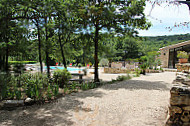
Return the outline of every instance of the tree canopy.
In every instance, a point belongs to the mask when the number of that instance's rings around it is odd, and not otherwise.
[[[55,62],[62,62],[62,63],[66,69],[69,62],[74,62],[77,64],[82,63],[83,65],[91,63],[95,65],[95,82],[99,82],[98,71],[98,65],[100,58],[108,58],[113,57],[113,54],[118,54],[124,50],[129,50],[126,55],[121,54],[122,59],[129,57],[134,58],[138,57],[139,47],[135,39],[131,38],[138,35],[137,29],[142,29],[146,30],[152,25],[147,20],[144,13],[145,4],[145,0],[111,0],[113,1],[105,0],[54,0],[27,0],[23,1],[17,0],[9,1],[11,0],[0,0],[0,25],[0,58],[1,70],[5,69],[7,71],[9,67],[8,62],[12,60],[35,60],[40,62],[41,72],[43,72],[42,62],[46,63],[48,77],[50,74],[50,70],[49,66],[55,64]],[[119,49],[120,43],[122,43],[122,47]]]

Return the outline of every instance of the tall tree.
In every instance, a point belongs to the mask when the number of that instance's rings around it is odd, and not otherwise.
[[[145,0],[115,0],[111,1],[105,0],[80,0],[75,2],[77,3],[75,4],[74,4],[78,13],[79,21],[80,24],[84,25],[83,29],[87,29],[91,28],[94,32],[94,45],[95,49],[94,51],[95,69],[94,80],[95,82],[99,82],[98,69],[98,49],[99,35],[101,30],[109,32],[114,32],[115,34],[120,33],[127,33],[132,36],[135,36],[137,33],[136,29],[147,29],[150,27],[150,23],[148,23],[145,17],[144,10],[145,4]]]
[[[62,62],[65,68],[67,69],[66,59],[65,57],[65,53],[64,55],[65,50],[64,48],[65,44],[72,42],[75,38],[74,36],[73,38],[73,35],[76,30],[76,26],[77,26],[76,22],[76,18],[71,15],[73,14],[69,11],[69,7],[67,7],[67,2],[61,1],[58,2],[60,3],[56,5],[56,16],[57,14],[56,21],[56,27],[58,31],[57,36],[58,34],[58,41],[60,48],[60,50],[62,58]]]
[[[20,18],[24,18],[24,14],[25,16],[26,14],[27,7],[22,6],[19,2],[19,1],[1,0],[0,3],[0,31],[1,41],[0,39],[2,46],[3,44],[2,49],[3,53],[0,54],[1,55],[3,55],[0,57],[3,57],[0,64],[3,64],[6,71],[8,72],[8,63],[10,52],[10,45],[12,44],[12,40],[14,40],[14,34],[15,28],[19,28],[19,26],[17,25],[20,21],[19,20]],[[21,27],[23,27],[22,25]]]

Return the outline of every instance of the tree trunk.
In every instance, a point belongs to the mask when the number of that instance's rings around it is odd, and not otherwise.
[[[96,27],[95,32],[94,45],[95,43],[94,47],[95,45],[95,53],[94,57],[95,63],[95,69],[94,78],[94,82],[99,82],[98,69],[98,39],[99,35],[98,37],[99,33],[99,29],[97,25]]]
[[[2,63],[3,61],[2,68],[3,66],[2,71],[6,70],[5,69],[5,65],[6,59],[5,53],[3,56],[3,60]]]
[[[85,66],[85,45],[83,48],[83,66]]]
[[[4,66],[4,63],[3,56],[4,58],[3,54],[0,54],[0,73],[2,71]],[[1,49],[2,49],[2,48],[1,47]]]
[[[63,60],[63,63],[66,70],[67,68],[66,62],[63,49],[63,46],[61,42],[60,29],[59,30],[58,36],[59,38],[59,43],[61,48],[61,52]]]
[[[48,37],[49,39],[48,35],[47,22],[47,16],[45,19],[45,25],[46,39],[46,52],[45,50],[46,55],[46,59],[47,71],[47,76],[50,77],[50,71],[49,58],[49,51],[48,50],[49,48]]]
[[[36,19],[37,24],[38,36],[38,47],[39,55],[40,69],[41,73],[43,73],[43,68],[41,56],[41,41],[40,30],[38,21]]]
[[[5,65],[5,70],[8,74],[8,60],[9,54],[9,50],[8,37],[6,35],[6,52]]]
[[[6,25],[6,33],[5,37],[6,47],[5,62],[5,70],[7,74],[8,72],[8,64],[9,50],[9,43],[8,45],[9,40],[8,35],[8,20],[5,25]]]

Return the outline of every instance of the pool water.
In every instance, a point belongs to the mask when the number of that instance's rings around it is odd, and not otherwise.
[[[64,67],[58,66],[50,66],[50,69],[54,70],[59,69],[66,69]],[[83,69],[75,68],[67,67],[67,70],[70,71],[78,71]],[[45,68],[47,68],[46,66]]]

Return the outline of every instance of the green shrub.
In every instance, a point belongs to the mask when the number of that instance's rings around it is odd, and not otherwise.
[[[9,89],[10,85],[10,81],[12,81],[11,75],[9,74],[4,73],[0,73],[0,100],[8,98],[8,96],[12,95],[9,93],[11,92],[8,92],[10,88]]]
[[[97,87],[96,83],[90,82],[88,83],[84,83],[81,85],[81,89],[84,90],[92,89]]]
[[[135,77],[139,77],[140,75],[140,71],[137,67],[135,70]]]
[[[46,75],[38,73],[34,73],[36,74],[22,74],[20,77],[20,79],[22,86],[24,89],[27,96],[28,97],[35,99],[40,99],[45,91],[45,90],[48,86],[49,84],[49,80]]]
[[[3,84],[1,90],[2,88],[0,95],[1,95],[0,98],[3,99],[18,99],[16,100],[27,98],[25,97],[29,97],[37,101],[37,100],[50,99],[54,96],[57,96],[59,91],[59,86],[56,84],[52,83],[46,75],[39,73],[32,74],[24,73],[26,74],[22,74],[19,76],[9,76],[7,80],[6,78],[6,83]]]
[[[68,73],[68,71],[64,69],[65,70],[58,70],[54,71],[53,75],[54,83],[58,84],[60,88],[63,88],[66,84],[67,86],[67,84],[71,78],[71,75],[69,71]]]
[[[146,74],[146,70],[148,67],[148,63],[144,63],[140,65],[141,70],[141,74],[145,75]]]
[[[115,79],[118,81],[122,81],[131,79],[131,76],[128,74],[127,76],[121,75],[123,76],[119,76]]]
[[[100,61],[100,65],[104,67],[104,66],[108,66],[109,62],[109,60],[105,58],[102,58]]]

